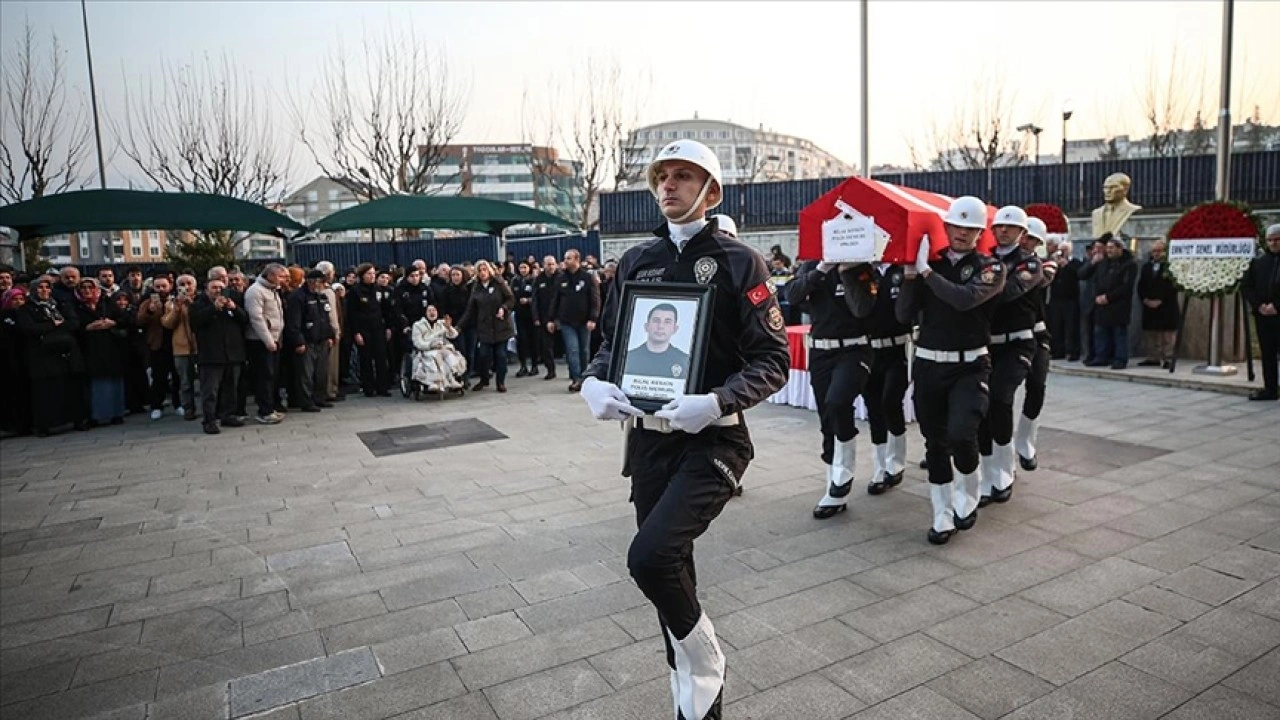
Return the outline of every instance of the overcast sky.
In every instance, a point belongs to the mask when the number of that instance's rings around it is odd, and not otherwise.
[[[859,5],[855,2],[452,3],[330,2],[90,2],[88,10],[101,103],[107,112],[122,112],[124,80],[142,83],[165,63],[179,64],[227,51],[279,97],[289,90],[305,95],[316,79],[322,58],[339,43],[353,50],[391,24],[411,31],[426,46],[446,50],[458,78],[471,89],[461,142],[507,143],[521,141],[520,98],[527,87],[537,95],[553,77],[567,78],[589,58],[614,58],[634,77],[652,77],[640,120],[654,122],[700,115],[807,137],[850,163],[858,162]],[[1165,79],[1177,50],[1179,85],[1191,101],[1203,97],[1207,119],[1217,117],[1222,6],[1219,1],[903,2],[870,3],[871,164],[908,162],[910,141],[926,146],[930,122],[947,125],[976,82],[1001,82],[1013,103],[1013,123],[1034,122],[1046,128],[1040,139],[1044,153],[1055,153],[1061,138],[1061,108],[1070,99],[1075,112],[1067,133],[1075,138],[1125,133],[1145,135],[1142,94],[1153,72]],[[1237,122],[1259,105],[1265,122],[1280,123],[1280,1],[1236,1],[1233,112]],[[87,86],[79,2],[5,0],[0,6],[0,39],[7,54],[27,17],[40,33],[56,32],[67,49],[71,82],[82,92]],[[305,152],[295,152],[294,186],[317,173]],[[291,141],[286,114],[278,114],[282,141]],[[117,157],[113,185],[128,167]]]

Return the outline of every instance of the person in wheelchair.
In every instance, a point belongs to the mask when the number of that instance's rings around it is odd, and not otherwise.
[[[414,350],[412,364],[412,379],[430,392],[462,390],[467,368],[466,358],[448,341],[458,336],[459,332],[448,317],[441,319],[436,306],[432,305],[426,309],[425,315],[412,326],[411,338]]]

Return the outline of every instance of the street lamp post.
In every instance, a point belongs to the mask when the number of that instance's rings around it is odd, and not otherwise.
[[[1034,152],[1034,164],[1039,166],[1040,154],[1039,135],[1044,129],[1032,123],[1027,123],[1016,128],[1018,132],[1029,132],[1033,134],[1035,147]]]
[[[1067,121],[1073,116],[1073,109],[1069,100],[1063,105],[1062,118],[1063,127],[1062,136],[1061,164],[1066,164],[1067,160]]]

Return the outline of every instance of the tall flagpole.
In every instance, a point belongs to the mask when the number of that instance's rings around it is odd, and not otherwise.
[[[91,49],[87,16],[86,0],[81,0],[83,29],[84,33],[89,80],[89,85],[91,96],[92,114],[94,126],[100,187],[106,190],[105,175],[105,166],[102,145],[95,79],[93,70]],[[111,262],[116,262],[114,242],[108,239]]]
[[[868,106],[869,88],[868,55],[868,8],[869,0],[861,0],[861,20],[860,24],[861,42],[861,98],[860,102],[861,124],[861,175],[865,178],[870,178],[869,153],[869,110]]]
[[[1232,45],[1233,41],[1233,10],[1234,0],[1224,0],[1223,11],[1221,73],[1220,86],[1220,107],[1218,117],[1216,159],[1216,174],[1215,193],[1217,201],[1226,201],[1229,195],[1230,161],[1232,130],[1230,110]],[[1208,365],[1194,368],[1194,373],[1223,376],[1235,375],[1238,371],[1235,366],[1224,364],[1222,360],[1222,345],[1224,326],[1223,297],[1213,297],[1210,302],[1210,328]]]

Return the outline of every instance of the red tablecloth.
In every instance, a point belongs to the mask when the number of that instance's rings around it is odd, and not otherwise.
[[[807,340],[811,325],[797,325],[786,328],[790,358],[790,369],[788,382],[780,391],[768,399],[770,403],[794,406],[816,411],[817,405],[813,394],[808,367],[808,351]],[[904,399],[904,410],[906,419],[910,422],[915,420],[912,397],[913,383],[908,389]],[[863,399],[860,395],[855,402],[855,417],[860,420],[866,420],[866,411]]]

